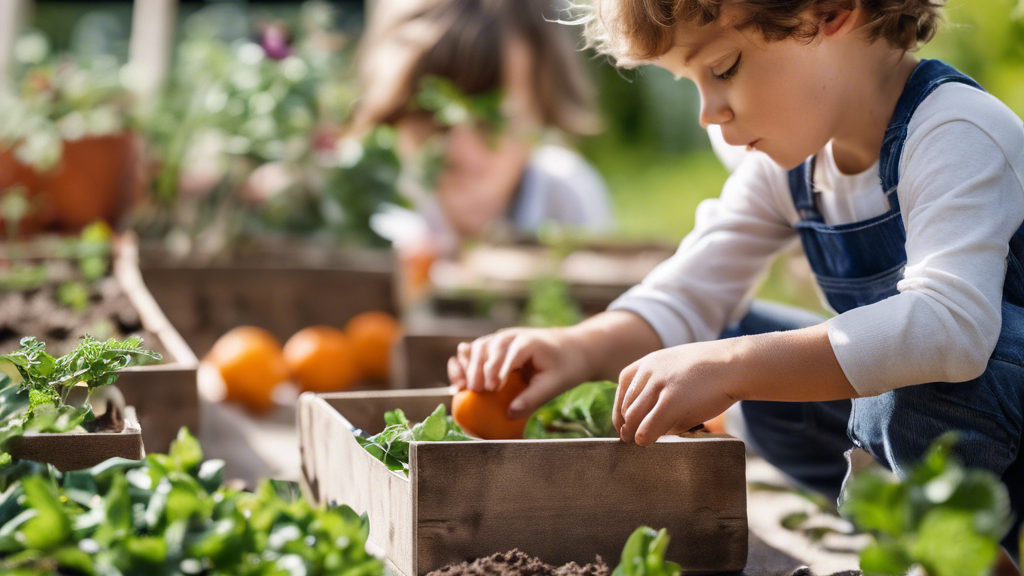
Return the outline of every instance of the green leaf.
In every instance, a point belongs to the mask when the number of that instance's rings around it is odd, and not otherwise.
[[[169,455],[173,461],[178,470],[185,472],[190,472],[202,463],[203,453],[200,445],[197,439],[189,433],[187,427],[182,427],[179,431],[176,440],[172,443],[169,451]]]
[[[57,498],[53,493],[50,486],[42,477],[28,477],[22,480],[27,507],[33,510],[37,514],[22,526],[18,533],[17,537],[27,548],[48,551],[62,544],[69,537],[71,530],[70,520]]]
[[[896,576],[905,574],[911,567],[913,563],[906,555],[900,546],[890,543],[881,544],[877,542],[869,545],[860,553],[860,568],[867,574],[880,574]]]
[[[987,576],[999,553],[998,542],[977,532],[975,528],[975,519],[970,512],[938,508],[927,513],[921,523],[916,541],[911,548],[911,557],[919,563],[933,576]]]
[[[164,539],[159,537],[152,537],[137,536],[127,538],[124,543],[124,547],[131,556],[147,564],[154,565],[162,564],[167,558],[168,546]]]
[[[556,438],[619,437],[612,423],[614,400],[617,383],[609,381],[584,383],[560,395],[543,406],[530,417],[524,431],[524,437],[533,439]]]

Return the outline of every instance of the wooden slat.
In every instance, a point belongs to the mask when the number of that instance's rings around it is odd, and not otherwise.
[[[299,422],[304,478],[320,503],[334,502],[349,505],[358,513],[367,513],[370,519],[369,541],[377,550],[386,550],[394,568],[401,574],[413,574],[415,551],[413,511],[414,489],[408,478],[392,472],[362,448],[351,433],[351,424],[324,400],[307,392],[300,397]]]
[[[411,490],[394,492],[387,478],[394,475],[357,445],[351,433],[352,425],[373,434],[383,428],[383,412],[400,407],[412,421],[423,420],[441,401],[450,406],[450,388],[303,396],[300,417],[304,471],[319,498],[348,503],[350,497],[368,511],[380,503],[367,503],[366,498],[400,499],[399,519],[382,510],[370,514],[371,538],[375,521],[391,531],[405,530],[404,522],[413,522],[414,547],[382,547],[403,576],[421,575],[450,563],[473,559],[517,547],[550,563],[589,562],[598,554],[614,565],[629,534],[641,524],[668,529],[673,539],[668,558],[681,563],[686,574],[742,570],[746,561],[747,539],[744,448],[742,442],[724,435],[703,434],[662,439],[650,447],[641,448],[612,439],[437,443],[414,443],[410,448]],[[402,497],[416,504],[409,512]]]
[[[166,452],[182,426],[187,426],[194,435],[199,435],[199,401],[197,383],[198,359],[162,311],[143,282],[138,266],[137,243],[133,235],[124,235],[117,241],[113,272],[131,304],[137,311],[145,329],[156,334],[166,354],[163,364],[129,368],[123,371],[117,382],[127,404],[134,406],[138,414],[144,441],[150,452]]]

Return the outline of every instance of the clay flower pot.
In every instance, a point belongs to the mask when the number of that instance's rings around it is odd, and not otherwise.
[[[33,231],[41,227],[61,230],[78,229],[103,218],[113,225],[128,207],[132,190],[136,158],[133,134],[129,131],[116,134],[64,142],[61,162],[49,172],[37,173],[32,167],[21,164],[10,149],[0,154],[0,190],[19,184],[25,186],[38,204],[37,211],[29,216],[24,224],[26,231]]]

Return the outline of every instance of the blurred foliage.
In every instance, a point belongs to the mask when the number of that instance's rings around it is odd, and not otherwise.
[[[909,470],[905,479],[899,480],[876,469],[870,469],[857,473],[849,482],[844,492],[840,510],[860,530],[873,536],[874,542],[860,553],[861,567],[866,574],[904,575],[913,565],[921,565],[930,576],[988,576],[999,552],[999,543],[1012,525],[1009,493],[996,474],[985,469],[965,469],[951,453],[958,439],[957,433],[947,433],[934,442],[918,465]]]
[[[310,234],[372,246],[388,244],[369,227],[369,216],[384,202],[399,203],[395,189],[398,171],[393,135],[380,130],[361,140],[340,140],[341,126],[356,95],[351,79],[350,40],[336,30],[338,14],[327,2],[306,2],[286,17],[258,18],[237,5],[215,4],[193,14],[185,21],[171,82],[163,98],[144,112],[146,132],[159,163],[152,202],[135,214],[133,224],[145,237],[167,238],[175,251],[215,254],[228,249],[237,238],[270,234]]]
[[[14,44],[11,82],[0,84],[0,152],[13,148],[16,159],[40,172],[46,172],[58,165],[62,156],[63,142],[113,134],[123,131],[128,125],[129,98],[120,74],[121,68],[117,60],[103,55],[95,56],[52,53],[47,37],[37,31],[29,31],[18,38]]]

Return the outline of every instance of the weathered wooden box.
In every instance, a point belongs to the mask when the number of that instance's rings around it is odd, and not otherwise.
[[[119,244],[113,272],[139,316],[145,329],[157,335],[160,347],[164,352],[164,362],[154,365],[130,367],[122,371],[116,383],[127,404],[135,408],[142,431],[142,437],[148,450],[155,452],[166,452],[176,437],[180,428],[186,426],[195,434],[199,433],[200,412],[197,379],[198,359],[157,304],[142,279],[138,266],[138,248],[133,238],[125,237]]]
[[[645,449],[613,439],[490,441],[411,444],[409,477],[391,471],[356,443],[353,427],[373,434],[384,428],[383,413],[400,407],[412,421],[421,421],[440,403],[451,404],[450,389],[439,389],[302,395],[298,421],[304,482],[312,500],[347,504],[370,517],[370,543],[382,551],[398,575],[417,576],[446,565],[517,548],[553,564],[592,561],[598,554],[614,566],[629,535],[638,525],[667,528],[672,538],[668,558],[681,564],[686,574],[738,571],[745,567],[748,543],[743,442],[724,435],[699,434],[686,437],[666,437]]]
[[[308,244],[256,245],[239,247],[232,256],[205,261],[195,258],[176,258],[158,244],[143,243],[140,262],[143,279],[157,302],[195,352],[202,357],[222,334],[239,325],[253,325],[265,328],[284,341],[300,329],[313,325],[324,324],[340,327],[359,312],[374,310],[396,313],[394,260],[389,250],[330,249]]]
[[[79,470],[92,467],[110,458],[119,457],[136,460],[141,460],[145,455],[140,425],[132,408],[128,406],[125,410],[125,428],[120,432],[97,432],[80,434],[66,433],[45,433],[29,432],[13,441],[10,454],[16,459],[29,460],[51,464],[61,471]]]

